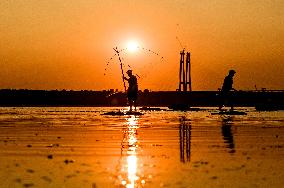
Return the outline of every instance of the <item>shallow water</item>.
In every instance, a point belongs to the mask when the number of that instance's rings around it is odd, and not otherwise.
[[[105,108],[91,107],[69,108],[71,107],[21,108],[0,108],[0,180],[3,187],[281,187],[284,182],[284,149],[284,111],[268,112],[257,112],[252,108],[238,108],[239,111],[245,111],[248,115],[210,115],[217,110],[213,108],[205,108],[201,111],[195,112],[157,111],[146,112],[141,116],[102,116],[104,112],[114,111],[122,108]]]

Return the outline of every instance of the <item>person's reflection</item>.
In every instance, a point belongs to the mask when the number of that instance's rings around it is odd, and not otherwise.
[[[190,122],[186,122],[186,121],[185,117],[181,117],[180,122],[179,130],[180,146],[180,161],[184,163],[187,161],[188,162],[190,161],[190,157],[191,141],[191,126]]]
[[[229,149],[229,153],[235,153],[235,147],[234,140],[231,128],[232,128],[232,123],[231,125],[232,118],[230,117],[226,118],[223,118],[222,121],[222,126],[221,126],[223,138],[227,148]]]
[[[123,139],[121,145],[121,154],[120,163],[117,169],[119,171],[118,172],[117,176],[119,181],[118,184],[122,187],[132,188],[141,186],[145,184],[145,180],[141,179],[139,173],[142,170],[137,168],[138,166],[138,159],[137,155],[138,145],[137,135],[138,135],[137,131],[139,127],[138,121],[138,117],[132,116],[126,119],[127,121],[126,126],[123,130]]]

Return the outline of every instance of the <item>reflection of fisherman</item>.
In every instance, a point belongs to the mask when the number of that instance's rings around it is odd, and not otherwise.
[[[128,74],[129,78],[124,77],[124,79],[128,81],[129,85],[127,92],[128,101],[130,106],[130,111],[132,111],[132,106],[134,102],[135,111],[136,109],[136,104],[138,92],[138,87],[137,80],[136,75],[135,77],[132,73],[132,70],[128,70],[126,73]]]
[[[228,75],[225,77],[221,91],[220,98],[221,96],[221,103],[219,107],[219,110],[221,110],[224,104],[228,102],[229,102],[231,106],[231,110],[233,110],[233,105],[231,100],[230,102],[230,91],[232,90],[236,91],[233,87],[233,79],[235,72],[236,74],[235,70],[230,70]]]
[[[228,146],[225,146],[230,149],[229,153],[235,153],[235,147],[233,134],[231,128],[232,130],[232,124],[230,123],[232,120],[232,118],[228,117],[230,118],[224,119],[222,121],[222,126],[221,126],[223,138],[224,139],[224,143]]]

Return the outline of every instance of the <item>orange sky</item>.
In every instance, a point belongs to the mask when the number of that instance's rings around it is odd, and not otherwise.
[[[178,85],[179,50],[183,49],[176,38],[177,36],[185,48],[191,51],[192,59],[192,90],[216,90],[222,83],[224,77],[229,69],[234,68],[237,72],[234,83],[234,87],[240,90],[253,89],[256,84],[258,88],[279,89],[284,89],[284,0],[200,0],[196,1],[184,0],[95,0],[6,0],[0,2],[0,88],[54,89],[93,90],[99,90],[113,88],[123,89],[118,59],[115,57],[110,60],[114,53],[113,47],[117,46],[121,49],[126,48],[129,40],[136,40],[143,48],[155,51],[158,55],[141,49],[134,53],[127,51],[121,53],[125,66],[130,65],[141,78],[138,80],[140,89],[163,90],[176,90]]]

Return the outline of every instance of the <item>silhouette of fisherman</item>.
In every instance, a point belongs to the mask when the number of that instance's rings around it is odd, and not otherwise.
[[[129,70],[126,72],[129,77],[129,78],[124,77],[124,79],[128,81],[129,85],[127,92],[128,104],[129,102],[130,107],[130,111],[132,111],[132,109],[133,103],[136,111],[137,98],[138,94],[138,87],[137,80],[136,75],[135,77],[132,73],[132,70]]]
[[[229,103],[231,107],[232,112],[233,110],[233,104],[230,98],[231,98],[230,93],[231,90],[236,91],[233,87],[233,78],[236,72],[235,70],[230,70],[228,74],[225,78],[223,84],[220,95],[221,99],[221,103],[219,107],[219,110],[221,110],[224,105],[224,104]]]

